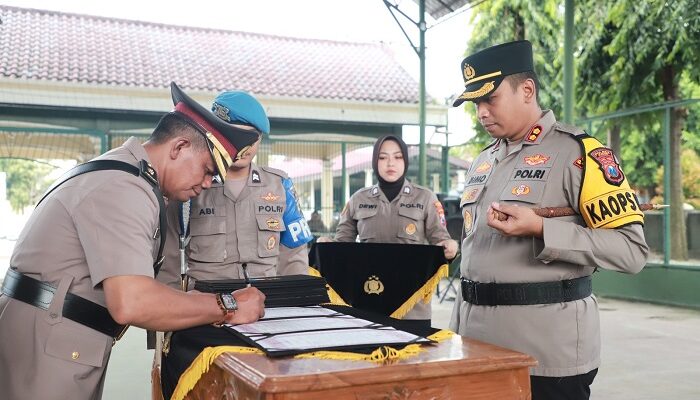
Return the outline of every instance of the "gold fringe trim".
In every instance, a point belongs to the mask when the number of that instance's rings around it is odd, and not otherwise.
[[[441,330],[427,337],[427,338],[436,342],[441,342],[445,340],[450,338],[455,335],[455,332],[448,330],[444,329],[446,330]]]
[[[449,273],[449,269],[448,264],[443,264],[433,276],[405,302],[389,316],[391,317],[401,319],[421,300],[426,304],[430,303],[434,291],[441,279],[447,277]]]
[[[232,346],[218,346],[216,347],[207,347],[199,354],[185,372],[181,375],[171,398],[171,400],[183,400],[188,393],[192,390],[203,374],[207,372],[210,366],[219,355],[229,352],[233,353],[252,354],[256,354],[263,355],[264,353],[260,350],[252,347]]]
[[[314,358],[336,360],[367,361],[381,363],[387,361],[392,361],[405,359],[417,355],[423,350],[419,344],[411,344],[400,350],[391,347],[385,346],[378,348],[369,354],[335,351],[320,351],[296,355],[295,358],[303,359]]]
[[[346,302],[345,302],[339,294],[328,284],[326,284],[328,294],[330,302],[330,304],[347,306],[351,306]],[[320,277],[322,276],[319,271],[314,268],[309,266],[308,272],[310,276]]]

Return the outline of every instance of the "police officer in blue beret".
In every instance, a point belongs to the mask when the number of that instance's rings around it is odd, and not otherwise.
[[[223,181],[215,183],[190,203],[168,205],[168,214],[172,233],[166,245],[166,258],[160,280],[174,287],[192,288],[197,280],[235,279],[248,277],[266,277],[279,275],[304,274],[308,273],[308,256],[307,243],[314,238],[301,211],[292,181],[284,171],[255,164],[253,160],[257,153],[263,136],[270,134],[270,122],[262,105],[251,95],[243,91],[226,91],[215,98],[211,111],[223,121],[258,135],[258,140],[244,151],[244,155],[234,162],[220,157]]]

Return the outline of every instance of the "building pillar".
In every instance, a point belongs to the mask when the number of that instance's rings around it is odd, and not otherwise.
[[[328,227],[332,226],[333,218],[334,205],[333,198],[333,181],[332,160],[324,159],[323,164],[321,178],[321,213],[324,224]]]

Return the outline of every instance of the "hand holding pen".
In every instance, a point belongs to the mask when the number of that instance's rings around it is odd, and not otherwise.
[[[247,272],[247,263],[242,263],[242,267],[244,279],[246,284],[246,287],[251,287],[251,281],[249,276]]]

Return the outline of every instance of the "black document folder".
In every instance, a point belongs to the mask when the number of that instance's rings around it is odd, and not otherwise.
[[[262,278],[254,278],[250,280],[251,284],[260,290],[266,296],[265,307],[307,306],[316,305],[329,302],[325,278],[305,275],[288,275]],[[200,280],[195,282],[195,290],[212,293],[222,293],[235,291],[246,287],[246,281],[241,279],[231,279],[227,280]]]

